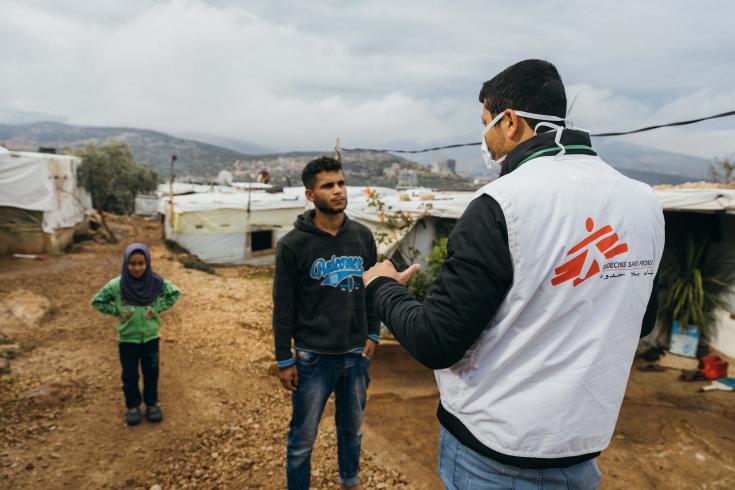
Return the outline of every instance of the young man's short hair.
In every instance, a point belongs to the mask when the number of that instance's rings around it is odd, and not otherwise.
[[[312,190],[316,182],[316,176],[318,173],[326,171],[330,172],[335,171],[342,171],[342,164],[334,158],[324,156],[309,162],[304,168],[302,172],[302,181],[305,187]]]
[[[503,110],[510,109],[552,116],[566,117],[567,100],[563,83],[555,66],[547,61],[535,59],[529,59],[517,63],[507,68],[490,80],[484,83],[479,94],[479,100],[494,117]],[[532,129],[541,121],[524,118]],[[552,121],[556,124],[564,125],[563,122]]]

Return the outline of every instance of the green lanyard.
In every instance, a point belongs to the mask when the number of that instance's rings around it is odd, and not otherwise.
[[[549,153],[555,151],[561,151],[558,146],[553,146],[555,147],[551,147],[539,150],[530,155],[520,162],[516,167],[517,168],[529,161],[546,153]],[[564,147],[565,150],[585,150],[594,151],[593,148],[587,145],[569,145]]]

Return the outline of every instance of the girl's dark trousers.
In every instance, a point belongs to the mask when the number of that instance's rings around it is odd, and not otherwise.
[[[142,344],[123,342],[119,342],[119,351],[122,370],[122,380],[126,406],[128,408],[138,407],[143,400],[148,407],[156,404],[158,397],[157,388],[159,372],[159,339],[154,339]],[[143,376],[143,392],[142,397],[138,386],[139,372],[139,366]]]

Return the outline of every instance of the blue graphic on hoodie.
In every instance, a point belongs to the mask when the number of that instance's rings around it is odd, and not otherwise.
[[[323,258],[316,259],[313,263],[310,269],[310,277],[313,279],[324,279],[321,283],[322,286],[338,287],[343,290],[352,291],[356,286],[355,278],[361,278],[364,271],[363,258],[359,256],[342,256],[338,257],[334,255],[328,261]]]

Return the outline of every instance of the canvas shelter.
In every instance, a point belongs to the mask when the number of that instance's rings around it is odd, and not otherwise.
[[[39,254],[57,252],[62,249],[72,240],[75,228],[83,224],[88,213],[92,208],[90,195],[77,183],[77,173],[82,160],[74,156],[29,152],[11,151],[0,146],[0,254],[13,253]]]
[[[285,192],[274,194],[259,192],[216,193],[207,192],[174,196],[172,214],[168,196],[161,200],[161,207],[163,211],[166,237],[175,241],[206,262],[225,265],[273,263],[276,241],[291,229],[296,216],[306,209],[306,200],[302,192]]]
[[[292,229],[297,216],[310,207],[305,197],[303,187],[286,188],[279,192],[269,192],[270,186],[259,184],[252,186],[192,186],[185,183],[174,186],[173,215],[165,184],[159,187],[158,211],[164,216],[166,237],[175,241],[205,262],[224,265],[274,263],[276,241]],[[348,187],[348,200],[365,206],[364,187]],[[357,211],[357,219],[375,230],[377,223],[377,218]],[[387,195],[398,194],[394,189],[380,188],[380,192]]]
[[[666,244],[685,240],[687,233],[710,233],[709,254],[715,257],[735,260],[735,189],[711,184],[699,183],[666,188],[660,187],[654,188],[663,206],[667,227]],[[735,291],[725,297],[726,309],[715,311],[714,322],[709,328],[708,340],[710,345],[719,351],[731,357],[735,357]]]

